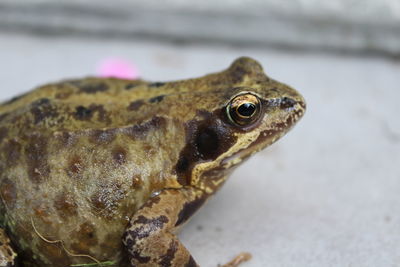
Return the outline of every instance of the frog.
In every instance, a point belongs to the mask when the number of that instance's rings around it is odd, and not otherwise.
[[[194,267],[200,265],[176,236],[179,231],[205,202],[218,191],[235,169],[254,154],[274,143],[292,128],[304,114],[306,107],[305,99],[294,89],[269,77],[259,62],[249,57],[239,57],[227,69],[197,78],[164,82],[153,82],[106,77],[90,77],[79,79],[70,79],[44,85],[2,103],[0,109],[0,266],[174,266]]]

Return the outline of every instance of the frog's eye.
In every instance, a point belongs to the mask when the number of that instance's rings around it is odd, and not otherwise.
[[[226,108],[228,119],[235,124],[242,126],[248,125],[256,121],[260,117],[261,111],[261,102],[258,97],[250,93],[246,93],[235,96],[230,102]]]

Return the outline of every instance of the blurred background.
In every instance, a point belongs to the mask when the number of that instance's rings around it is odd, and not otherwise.
[[[298,89],[307,100],[308,108],[305,116],[293,130],[279,142],[257,155],[236,171],[220,192],[193,218],[180,235],[184,243],[202,266],[215,266],[244,251],[252,253],[254,258],[243,267],[270,266],[369,266],[373,267],[400,266],[400,119],[399,115],[400,83],[400,0],[293,0],[289,1],[269,0],[205,0],[201,1],[167,0],[60,1],[42,0],[1,0],[0,5],[0,99],[4,100],[42,84],[66,78],[108,74],[118,68],[127,77],[161,81],[190,78],[225,69],[238,56],[251,56],[262,64],[267,74]]]

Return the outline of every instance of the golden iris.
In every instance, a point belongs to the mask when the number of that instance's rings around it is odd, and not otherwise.
[[[244,93],[234,97],[227,106],[227,114],[230,121],[236,124],[241,126],[245,126],[250,124],[256,121],[259,117],[261,113],[261,102],[258,97],[250,93]]]

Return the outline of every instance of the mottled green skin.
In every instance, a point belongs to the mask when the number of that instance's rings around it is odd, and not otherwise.
[[[164,83],[97,78],[67,81],[43,86],[0,106],[0,225],[5,228],[25,266],[68,266],[72,264],[94,262],[88,257],[67,254],[85,254],[102,261],[120,262],[125,257],[121,237],[132,215],[152,196],[167,188],[194,187],[212,195],[225,180],[230,170],[251,154],[272,143],[285,133],[302,115],[305,107],[304,100],[296,91],[265,76],[260,65],[250,58],[239,58],[228,70],[195,79]],[[226,116],[225,107],[236,93],[249,90],[271,105],[264,110],[265,114],[254,126],[238,127],[230,123]],[[215,131],[218,141],[218,148],[204,147],[202,153],[193,152],[193,142],[204,130]],[[285,97],[296,100],[296,106],[287,108],[278,103]],[[224,127],[207,128],[217,122]],[[55,245],[47,241],[62,240]]]

